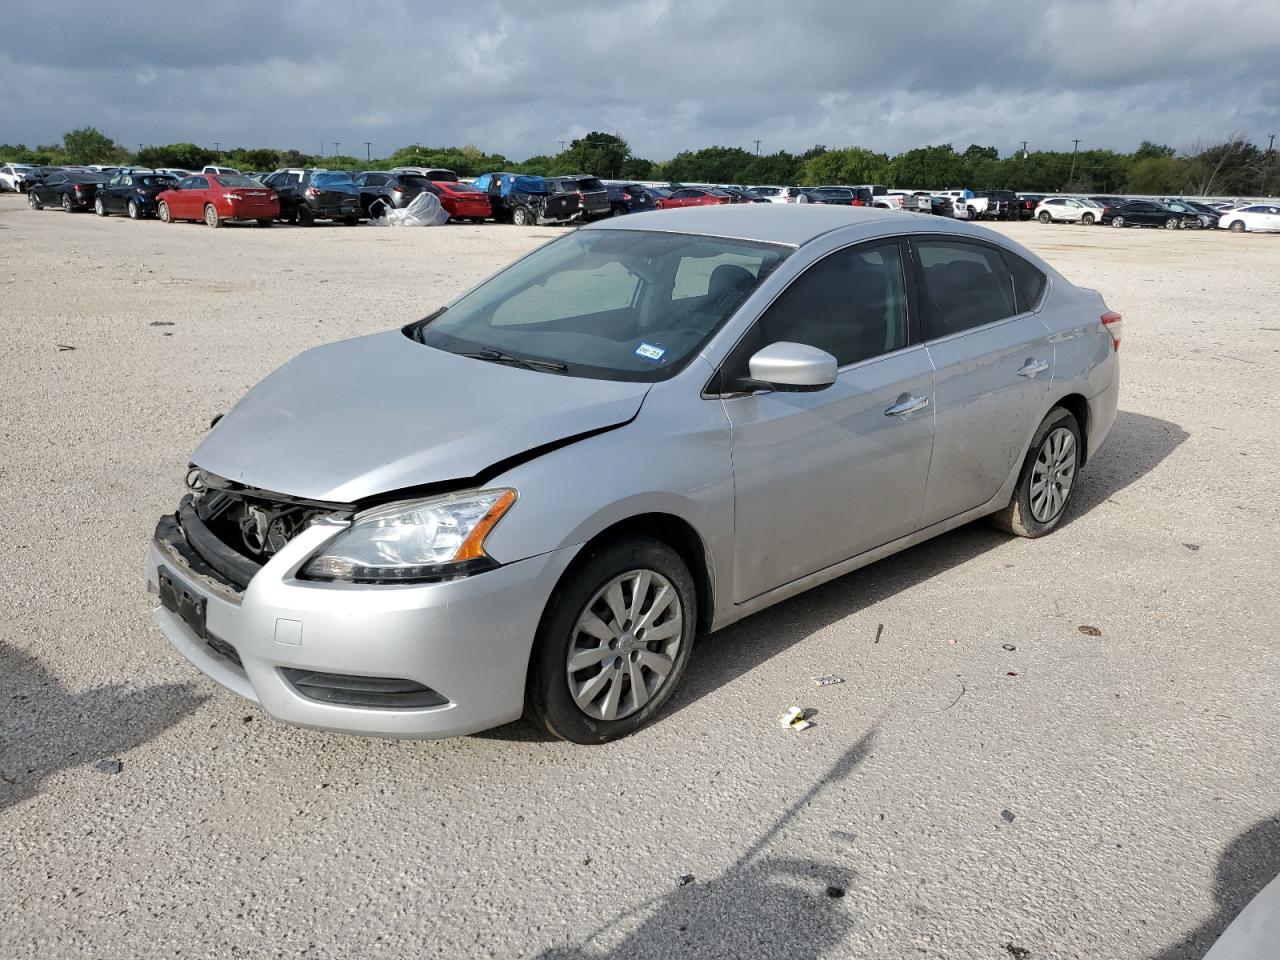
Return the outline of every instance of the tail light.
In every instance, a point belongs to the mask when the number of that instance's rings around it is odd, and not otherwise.
[[[322,192],[319,188],[310,185],[304,192],[306,196],[314,198],[321,196]]]
[[[392,188],[392,192],[401,193],[405,192],[406,188],[401,185],[399,185]]]
[[[1114,351],[1118,351],[1121,342],[1123,323],[1121,314],[1109,311],[1099,318],[1104,327],[1110,334],[1112,338]]]
[[[628,201],[632,200],[632,195],[625,192],[622,194],[622,198],[624,201]]]

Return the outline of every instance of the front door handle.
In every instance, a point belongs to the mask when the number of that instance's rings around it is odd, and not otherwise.
[[[1022,367],[1017,371],[1017,375],[1031,379],[1041,373],[1049,369],[1049,362],[1041,360],[1028,359]]]
[[[927,408],[929,404],[928,396],[918,397],[904,394],[892,405],[885,410],[885,416],[903,416]]]

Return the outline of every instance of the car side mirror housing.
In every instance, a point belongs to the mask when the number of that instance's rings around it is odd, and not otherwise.
[[[819,391],[831,386],[837,378],[838,366],[836,358],[828,352],[805,344],[783,341],[771,344],[756,352],[748,361],[749,378],[734,385],[744,390],[756,390],[765,389],[786,392],[810,392]]]

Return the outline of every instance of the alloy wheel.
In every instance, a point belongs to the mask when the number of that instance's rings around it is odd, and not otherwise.
[[[1030,489],[1030,504],[1033,517],[1041,523],[1047,523],[1057,516],[1065,505],[1073,486],[1077,464],[1077,454],[1075,436],[1065,427],[1058,427],[1049,433],[1042,444],[1033,467]]]
[[[565,668],[570,693],[577,706],[587,715],[604,722],[623,719],[639,711],[664,687],[674,668],[683,639],[683,612],[679,596],[672,582],[655,570],[633,570],[611,579],[587,603],[574,628]]]
[[[138,220],[141,214],[135,201],[130,200],[128,206],[128,216],[132,219]]]

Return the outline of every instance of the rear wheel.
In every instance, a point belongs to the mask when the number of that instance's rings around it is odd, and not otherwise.
[[[101,217],[105,217],[108,215],[101,197],[96,197],[94,203],[94,212]]]
[[[1095,222],[1095,216],[1091,213],[1086,213],[1081,217],[1081,222],[1085,225],[1093,225]]]
[[[628,212],[624,206],[618,205],[611,208],[611,216],[616,217],[624,215]]]
[[[204,211],[204,219],[207,225],[212,228],[218,228],[223,225],[223,221],[216,208],[213,204],[206,204]]]
[[[35,210],[41,210],[43,205],[35,193],[34,189],[28,190],[28,199],[29,207]]]
[[[137,220],[141,219],[141,212],[136,202],[132,200],[129,200],[127,208],[127,212],[130,219]]]
[[[696,593],[690,571],[677,553],[664,543],[645,537],[631,536],[595,547],[572,568],[553,593],[543,617],[531,657],[526,696],[527,711],[556,736],[581,744],[599,744],[625,736],[649,722],[659,713],[676,686],[690,657],[697,619]]]
[[[1076,484],[1081,455],[1081,438],[1079,426],[1071,412],[1059,407],[1052,410],[1042,423],[1034,436],[1010,504],[989,518],[994,526],[1022,537],[1035,538],[1049,533],[1059,525]]]
[[[512,214],[512,221],[514,225],[521,226],[526,226],[531,225],[533,218],[530,210],[524,206],[517,206]]]
[[[310,227],[315,225],[315,217],[314,212],[306,203],[300,203],[297,209],[297,219],[300,225]]]
[[[347,226],[354,226],[358,225],[359,221],[359,217],[355,216],[350,216],[343,218],[343,222]]]
[[[1235,220],[1229,226],[1229,231],[1238,233],[1245,232],[1246,226],[1242,220]]]
[[[157,208],[157,215],[160,221],[167,224],[172,222],[171,212],[167,201],[160,201]]]
[[[1048,211],[1041,211],[1038,217],[1040,223],[1045,224],[1051,224],[1052,218]]]
[[[72,213],[72,202],[68,193],[63,193],[61,199],[62,210],[67,213]]]
[[[1116,215],[1111,222],[1111,226],[1115,228],[1123,228],[1126,224],[1124,217]]]

